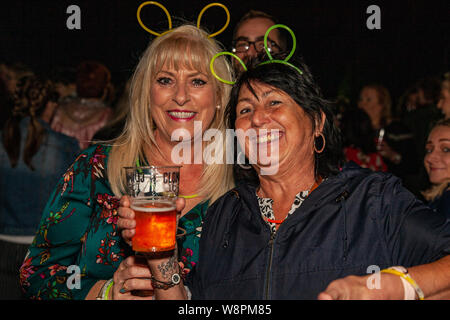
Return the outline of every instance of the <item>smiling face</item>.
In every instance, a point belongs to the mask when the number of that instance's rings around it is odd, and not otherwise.
[[[277,142],[279,151],[277,155],[270,154],[271,157],[277,156],[278,164],[280,169],[290,169],[296,166],[310,166],[314,169],[314,151],[313,147],[314,139],[312,121],[300,106],[287,94],[283,91],[263,83],[256,83],[252,82],[251,85],[255,94],[245,85],[240,89],[238,101],[236,108],[236,117],[235,126],[236,130],[241,130],[245,133],[253,129],[256,133],[256,143],[258,147]],[[242,140],[240,142],[245,151],[247,158],[251,159],[251,155],[248,150],[255,150],[249,146],[253,139],[245,139],[245,144]],[[256,166],[260,168],[262,165],[259,158]],[[271,130],[275,130],[273,134],[270,134]]]
[[[426,146],[426,154],[424,160],[424,164],[431,183],[436,184],[442,183],[445,179],[450,179],[450,127],[446,126],[438,126],[433,129],[428,138]]]
[[[194,121],[201,121],[202,129],[202,133],[209,127],[214,118],[215,112],[215,88],[209,76],[199,71],[184,67],[175,68],[170,66],[165,65],[155,76],[151,86],[150,102],[151,104],[151,114],[156,126],[155,135],[164,141],[171,141],[171,135],[177,129],[183,129],[187,130],[192,138],[194,137]]]

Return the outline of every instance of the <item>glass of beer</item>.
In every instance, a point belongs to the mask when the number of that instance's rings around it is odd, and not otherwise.
[[[142,253],[152,253],[170,251],[175,249],[176,239],[177,223],[176,200],[178,195],[179,183],[179,166],[144,166],[140,167],[125,167],[127,186],[127,192],[131,199],[131,209],[135,211],[136,231],[132,241],[132,247],[135,252]]]

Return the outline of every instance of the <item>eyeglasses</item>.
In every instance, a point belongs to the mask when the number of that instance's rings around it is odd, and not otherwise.
[[[251,45],[253,45],[255,49],[255,51],[259,53],[265,50],[264,47],[264,40],[251,41],[245,40],[236,40],[233,42],[232,51],[234,53],[245,53],[249,50]],[[276,53],[280,52],[280,48],[277,44],[277,43],[271,40],[267,40],[268,51],[271,53]]]

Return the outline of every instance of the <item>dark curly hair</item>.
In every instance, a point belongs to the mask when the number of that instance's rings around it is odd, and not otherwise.
[[[315,152],[315,173],[316,179],[320,177],[324,178],[338,173],[344,162],[344,157],[342,147],[342,141],[340,133],[334,122],[334,116],[331,103],[323,97],[320,89],[309,70],[308,66],[299,58],[294,60],[290,58],[289,62],[299,68],[302,72],[302,75],[294,68],[288,65],[280,63],[271,63],[259,65],[261,57],[256,60],[251,62],[247,71],[242,73],[238,79],[231,92],[230,99],[226,109],[226,117],[229,128],[235,129],[236,109],[240,91],[243,86],[247,86],[253,93],[252,83],[263,83],[283,91],[289,95],[304,111],[311,121],[313,130],[311,134],[315,131],[315,127],[316,123],[321,123],[322,112],[326,117],[322,132],[326,142],[323,152],[319,153]],[[322,139],[318,138],[317,145],[321,146]],[[274,59],[283,59],[283,57],[279,57],[273,56]]]
[[[25,163],[30,169],[35,170],[31,163],[33,156],[37,153],[46,134],[46,130],[38,120],[45,109],[49,101],[57,102],[58,96],[51,81],[32,75],[23,77],[18,82],[16,90],[13,96],[13,107],[11,116],[7,121],[3,129],[2,138],[2,142],[9,157],[12,168],[16,167],[20,156],[21,141],[20,122],[23,117],[30,117],[30,121],[28,125],[23,157]]]

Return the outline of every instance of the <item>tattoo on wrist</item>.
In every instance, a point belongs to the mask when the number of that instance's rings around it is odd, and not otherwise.
[[[163,278],[163,279],[168,280],[166,279],[171,279],[172,275],[176,273],[179,273],[179,267],[176,256],[172,256],[169,260],[161,263],[157,265],[157,267]]]

